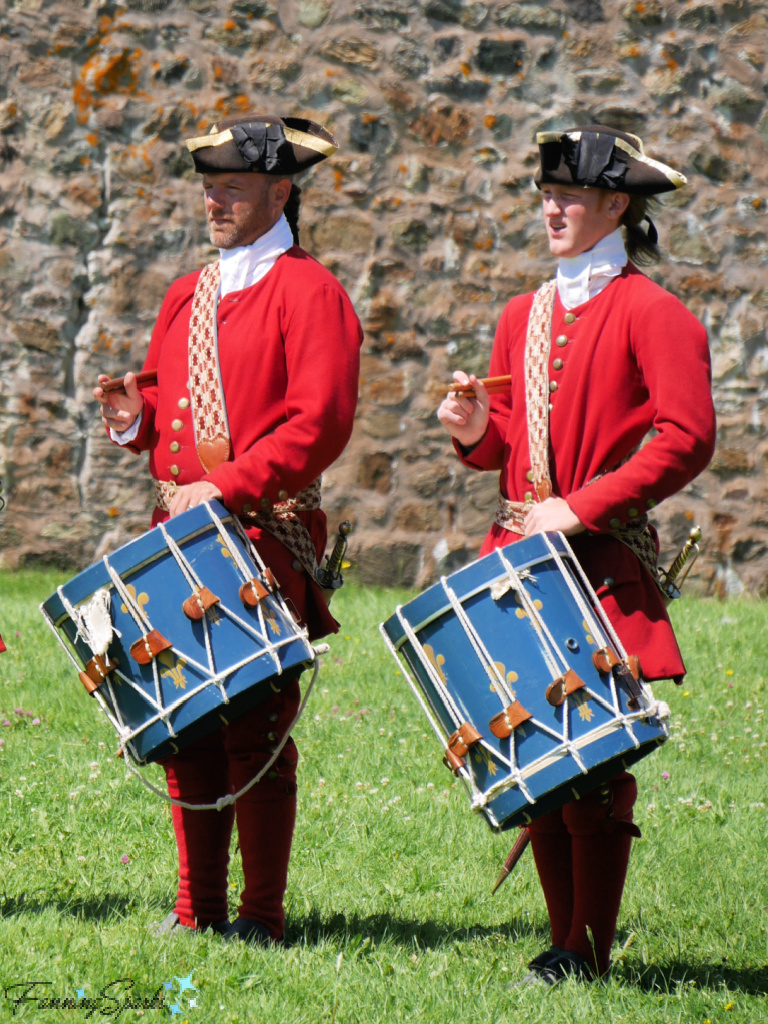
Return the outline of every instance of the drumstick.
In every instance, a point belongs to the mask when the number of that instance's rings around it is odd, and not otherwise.
[[[527,847],[530,841],[530,833],[527,827],[523,827],[510,852],[505,861],[501,871],[492,890],[492,896],[512,871]]]
[[[152,370],[136,374],[136,382],[139,389],[156,385],[157,381],[157,370]],[[104,393],[125,393],[125,387],[124,378],[113,378],[99,385]]]
[[[506,375],[497,377],[481,379],[481,383],[485,386],[489,394],[497,394],[507,392],[510,388],[512,379],[510,375]],[[435,390],[439,390],[442,392],[450,392],[465,398],[476,398],[474,389],[470,384],[462,385],[453,380],[448,386],[441,388],[436,387]]]

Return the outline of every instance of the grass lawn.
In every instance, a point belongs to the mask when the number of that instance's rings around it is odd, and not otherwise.
[[[299,816],[287,896],[288,948],[270,951],[226,945],[213,936],[185,934],[157,940],[146,929],[173,908],[176,866],[168,806],[141,785],[114,756],[117,736],[84,690],[36,607],[64,579],[54,574],[0,574],[0,629],[9,651],[0,656],[0,879],[0,1022],[164,1021],[194,1024],[361,1024],[380,1021],[578,1024],[680,1022],[723,1024],[768,1020],[768,883],[766,879],[768,728],[766,723],[768,603],[680,600],[672,611],[690,673],[684,688],[656,683],[655,691],[672,706],[672,741],[634,768],[641,789],[635,815],[645,837],[634,848],[609,981],[587,987],[570,982],[549,991],[506,988],[549,941],[546,913],[529,852],[495,897],[489,892],[511,843],[470,813],[465,792],[441,764],[442,753],[417,703],[378,634],[377,626],[408,594],[346,588],[335,598],[334,611],[342,623],[296,735],[301,754]],[[232,908],[242,883],[238,853],[232,851]],[[165,1007],[125,1008],[126,1000],[150,1001],[160,989]]]

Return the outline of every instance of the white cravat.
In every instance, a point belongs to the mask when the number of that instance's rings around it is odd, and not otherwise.
[[[220,250],[221,296],[247,288],[261,280],[272,267],[280,255],[292,247],[294,243],[292,233],[286,218],[284,214],[272,228],[249,245],[226,250]]]
[[[622,271],[628,261],[621,228],[602,238],[592,249],[571,258],[563,258],[559,260],[556,279],[559,297],[564,307],[569,310],[581,305],[598,294]]]
[[[294,242],[291,230],[284,214],[272,228],[249,245],[226,250],[220,250],[220,298],[232,292],[242,290],[260,281],[270,270],[280,255],[292,247]],[[119,434],[110,429],[110,438],[121,445],[126,445],[138,436],[142,418],[141,413],[134,423],[125,431]]]

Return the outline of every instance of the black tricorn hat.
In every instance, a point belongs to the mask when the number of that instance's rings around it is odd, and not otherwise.
[[[535,175],[534,182],[540,189],[543,184],[576,185],[618,191],[633,195],[653,195],[683,187],[687,182],[685,176],[671,168],[646,156],[641,138],[603,125],[591,125],[580,128],[538,133],[536,137],[540,158],[540,166]]]
[[[338,151],[338,144],[332,135],[320,125],[309,119],[253,114],[226,118],[214,125],[209,134],[186,140],[186,145],[192,156],[198,173],[242,172],[258,172],[273,175],[294,175]]]

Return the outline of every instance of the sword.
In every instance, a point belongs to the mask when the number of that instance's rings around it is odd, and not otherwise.
[[[339,526],[337,539],[330,555],[326,557],[326,566],[315,569],[315,580],[323,590],[335,590],[340,588],[344,582],[341,570],[348,543],[347,537],[351,530],[351,525],[350,521],[344,521]]]
[[[669,604],[673,600],[680,597],[680,590],[700,552],[699,542],[703,536],[700,527],[696,526],[690,530],[688,538],[673,562],[670,568],[664,575],[661,582],[665,603]]]

